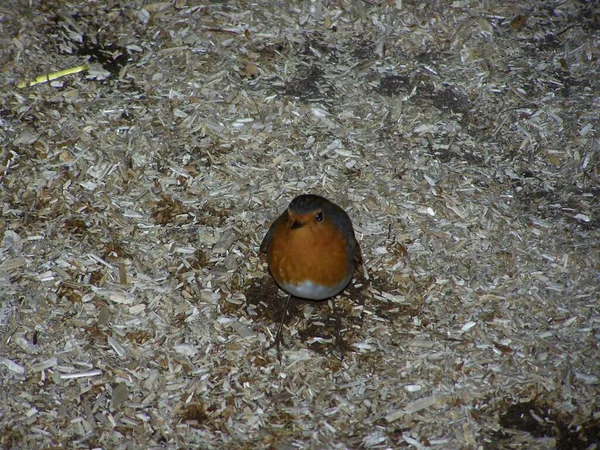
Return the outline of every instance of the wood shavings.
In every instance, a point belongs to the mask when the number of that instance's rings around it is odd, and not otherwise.
[[[25,368],[21,365],[12,360],[11,360],[7,358],[0,358],[0,364],[1,364],[7,368],[10,372],[21,375],[25,373]]]
[[[600,226],[598,130],[600,105],[598,9],[596,2],[435,2],[306,2],[248,5],[235,1],[188,5],[185,1],[146,3],[136,0],[124,6],[105,2],[51,3],[27,7],[9,1],[0,30],[3,87],[86,63],[86,72],[0,92],[0,378],[0,448],[86,447],[99,448],[140,447],[241,448],[552,448],[565,441],[580,449],[596,446],[600,416],[598,379]],[[325,195],[349,211],[366,261],[347,290],[332,302],[300,304],[284,319],[286,341],[280,365],[274,350],[267,351],[285,299],[269,277],[258,249],[267,227],[295,195],[305,191]]]

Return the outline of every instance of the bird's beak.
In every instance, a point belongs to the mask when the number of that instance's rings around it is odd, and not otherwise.
[[[288,222],[290,225],[290,229],[294,230],[295,229],[299,229],[303,227],[305,225],[288,209]]]

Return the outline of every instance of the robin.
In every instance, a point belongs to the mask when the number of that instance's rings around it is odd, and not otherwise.
[[[284,313],[274,342],[269,348],[277,345],[278,355],[282,329],[292,296],[312,300],[323,300],[334,296],[343,290],[349,283],[357,266],[362,262],[360,248],[355,236],[352,223],[348,215],[342,208],[321,196],[309,194],[304,194],[294,198],[286,209],[270,227],[260,246],[260,253],[265,253],[270,273],[279,287],[289,294]]]

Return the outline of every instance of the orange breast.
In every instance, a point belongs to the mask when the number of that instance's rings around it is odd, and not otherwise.
[[[354,265],[348,255],[348,247],[342,233],[331,225],[323,224],[316,226],[308,225],[298,229],[290,229],[286,224],[282,224],[275,230],[267,258],[268,265],[275,280],[285,289],[285,285],[297,285],[308,282],[316,285],[334,290],[342,284],[339,290],[343,289],[348,282],[354,270]]]

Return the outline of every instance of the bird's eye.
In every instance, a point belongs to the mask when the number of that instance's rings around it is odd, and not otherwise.
[[[322,222],[323,218],[323,214],[322,212],[318,212],[315,216],[316,221],[318,222]]]

